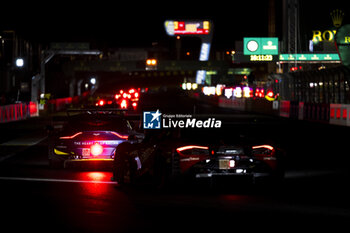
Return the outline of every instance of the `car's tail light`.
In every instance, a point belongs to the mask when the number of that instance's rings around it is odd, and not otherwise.
[[[127,107],[127,102],[124,98],[121,102],[120,106],[122,109],[126,109]]]
[[[105,105],[105,101],[103,100],[99,100],[98,105],[100,106],[104,106]]]
[[[265,156],[263,157],[273,156],[273,155],[275,151],[274,147],[269,145],[260,145],[256,146],[253,146],[252,149],[252,155],[255,156]]]
[[[93,156],[97,156],[102,154],[103,150],[103,148],[100,144],[96,143],[95,144],[91,146],[91,153]]]
[[[63,136],[58,139],[72,139],[76,137],[81,134],[83,133],[81,132],[79,132],[75,134],[70,136]]]
[[[181,154],[186,155],[209,155],[209,148],[206,146],[188,145],[190,146],[185,146],[177,148],[176,151]]]
[[[128,135],[122,135],[116,132],[109,132],[112,134],[122,139],[128,139]]]

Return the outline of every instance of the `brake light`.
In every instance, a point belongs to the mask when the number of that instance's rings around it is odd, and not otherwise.
[[[127,107],[127,102],[124,98],[121,102],[120,107],[126,109]]]
[[[199,149],[208,150],[209,148],[205,146],[201,146],[191,145],[190,146],[186,146],[180,147],[176,149],[177,152],[181,152],[186,150],[195,149]]]
[[[267,149],[272,151],[273,149],[274,151],[274,147],[273,147],[269,145],[261,145],[257,146],[253,146],[252,149],[261,149],[262,148]]]
[[[71,136],[63,136],[58,139],[72,139],[81,134],[83,133],[81,132],[79,132]]]
[[[128,135],[122,135],[116,132],[112,132],[110,133],[120,138],[124,139],[128,139]]]
[[[274,95],[275,94],[271,91],[268,91],[267,94],[268,97],[272,98]]]
[[[105,101],[103,100],[99,100],[98,104],[99,106],[103,106],[105,103]]]
[[[275,153],[274,147],[273,147],[269,145],[259,145],[257,146],[253,146],[252,149],[252,154],[255,156],[266,158],[267,157],[274,157],[274,151]]]
[[[93,156],[97,156],[102,154],[103,150],[103,148],[100,144],[96,143],[95,144],[91,146],[91,153]]]

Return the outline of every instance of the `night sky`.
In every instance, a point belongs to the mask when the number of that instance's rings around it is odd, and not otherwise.
[[[139,1],[87,1],[79,3],[71,1],[51,1],[35,3],[22,3],[2,4],[0,16],[0,30],[14,30],[19,34],[29,40],[42,43],[57,42],[89,42],[95,47],[134,47],[151,46],[152,42],[166,41],[168,37],[165,33],[163,22],[167,19],[208,19],[213,21],[215,26],[213,42],[214,47],[221,48],[234,48],[234,40],[241,40],[245,36],[267,36],[268,0],[232,1],[224,1],[218,0],[213,2],[185,1],[143,1],[139,4]],[[327,5],[318,1],[301,1],[301,22],[305,32],[317,28],[327,28],[327,24],[333,25],[329,15],[331,9],[342,9],[346,13],[344,22],[349,21],[350,13],[346,11],[345,1],[332,1],[332,5]],[[276,0],[276,6],[277,36],[281,37],[282,6],[281,1]]]

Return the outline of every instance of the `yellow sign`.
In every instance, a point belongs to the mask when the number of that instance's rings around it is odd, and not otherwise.
[[[322,32],[319,30],[312,30],[313,34],[312,41],[314,42],[329,41],[333,41],[334,38],[336,33],[336,30],[326,30],[323,32]]]

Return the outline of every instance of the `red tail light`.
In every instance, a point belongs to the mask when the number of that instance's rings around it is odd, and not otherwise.
[[[58,139],[72,139],[81,134],[83,133],[81,132],[79,132],[71,136],[63,136]]]
[[[99,106],[103,106],[105,103],[105,101],[103,100],[99,100],[98,104]]]
[[[201,146],[189,145],[191,146],[186,146],[180,147],[175,150],[180,151],[182,151],[192,149],[207,149],[209,148],[205,146]]]
[[[122,135],[116,132],[111,132],[111,134],[113,134],[118,137],[124,139],[128,139],[128,135]]]
[[[203,146],[189,145],[190,146],[185,146],[177,148],[176,151],[179,152],[184,152],[184,151],[197,149],[200,150],[206,150],[207,153],[209,153],[208,150],[209,148],[207,146]]]
[[[102,154],[103,150],[103,148],[100,144],[96,143],[95,144],[91,146],[91,153],[93,156],[97,156]]]
[[[258,146],[253,146],[252,149],[258,149],[262,148],[267,149],[272,151],[273,150],[275,149],[271,146],[269,145],[260,145]]]
[[[269,157],[274,156],[275,151],[274,147],[273,147],[269,145],[260,145],[256,146],[253,146],[252,149],[252,153],[254,156],[263,157]]]
[[[126,109],[127,107],[127,102],[124,98],[121,102],[120,107]]]

